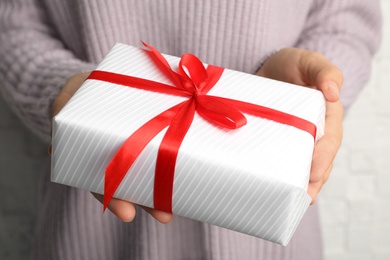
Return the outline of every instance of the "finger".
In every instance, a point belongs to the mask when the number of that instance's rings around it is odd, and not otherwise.
[[[318,141],[314,149],[310,177],[310,182],[317,182],[322,179],[323,175],[332,163],[341,144],[342,136],[342,127],[343,109],[341,104],[339,101],[334,103],[327,102],[326,107],[325,130],[324,136]]]
[[[136,214],[135,206],[130,202],[113,198],[110,202],[108,206],[108,209],[113,213],[120,219],[125,222],[131,222],[134,218]],[[102,203],[103,203],[103,195],[94,193],[92,193],[94,197]]]
[[[324,56],[316,52],[306,51],[303,52],[299,61],[300,71],[302,71],[304,79],[308,85],[316,86],[316,88],[322,91],[327,101],[334,102],[339,101],[339,94],[343,81],[343,75],[340,69],[339,69]]]
[[[62,109],[72,96],[72,94],[65,92],[61,92],[54,102],[53,105],[52,109],[52,113],[53,117],[59,113],[61,109]]]
[[[78,89],[82,84],[88,77],[90,74],[90,72],[82,72],[84,73],[79,73],[74,75],[68,79],[68,80],[60,92],[53,104],[52,113],[53,116],[59,113],[59,112],[65,105]]]
[[[309,182],[308,191],[309,196],[312,198],[310,205],[314,204],[317,198],[318,194],[328,179],[332,170],[333,166],[333,164],[331,164],[327,170],[325,172],[322,177],[322,179],[317,182]]]
[[[157,210],[148,207],[142,206],[141,206],[143,209],[151,215],[157,220],[161,223],[166,224],[170,222],[173,218],[173,215],[169,213]]]
[[[108,206],[108,209],[116,215],[117,217],[126,222],[129,222],[133,220],[135,216],[136,212],[136,210],[133,203],[126,201],[118,199],[113,198]],[[172,220],[173,216],[172,214],[150,208],[149,207],[141,206],[143,209],[151,215],[157,220],[161,223],[165,224],[170,222]],[[103,195],[94,193],[92,193],[96,199],[103,203]]]

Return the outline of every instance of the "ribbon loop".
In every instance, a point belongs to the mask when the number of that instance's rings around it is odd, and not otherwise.
[[[191,54],[184,54],[181,59],[179,63],[179,67],[178,67],[180,75],[185,77],[192,81],[195,87],[196,88],[194,93],[197,92],[197,93],[202,91],[203,87],[205,86],[208,79],[208,74],[202,62],[195,56]],[[187,73],[188,70],[188,75]]]
[[[197,111],[202,117],[211,122],[224,128],[232,129],[236,129],[244,126],[247,122],[246,118],[240,111],[233,107],[211,96],[199,95],[197,98]]]

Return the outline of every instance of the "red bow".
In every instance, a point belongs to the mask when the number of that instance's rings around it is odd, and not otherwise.
[[[104,191],[104,210],[107,207],[115,192],[133,163],[149,142],[164,129],[168,127],[159,148],[156,163],[154,189],[154,208],[171,213],[172,209],[172,202],[173,184],[176,161],[180,146],[193,120],[196,110],[200,116],[212,123],[230,129],[236,129],[245,125],[247,121],[242,112],[298,128],[311,134],[315,141],[316,127],[313,123],[295,116],[262,106],[236,100],[207,95],[217,82],[223,73],[223,68],[209,65],[206,70],[198,58],[191,54],[184,54],[180,60],[178,73],[172,70],[163,56],[151,46],[145,43],[143,44],[151,50],[146,52],[157,66],[173,84],[173,86],[140,78],[102,71],[93,71],[87,79],[99,80],[150,91],[190,98],[166,110],[150,120],[133,133],[124,143],[118,151],[106,169]]]

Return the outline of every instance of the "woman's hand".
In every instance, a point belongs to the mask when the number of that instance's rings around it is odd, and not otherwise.
[[[68,80],[53,103],[52,114],[54,116],[59,112],[87,78],[91,72],[86,73],[79,73],[72,76]],[[130,202],[118,199],[113,198],[107,208],[117,216],[117,217],[126,222],[132,221],[135,217],[136,211],[134,204]],[[141,207],[151,215],[157,220],[162,223],[168,223],[172,218],[172,214],[145,207]],[[103,203],[103,196],[99,194],[92,193],[96,199]]]
[[[285,48],[272,55],[263,65],[257,73],[257,75],[282,81],[304,86],[318,89],[322,91],[326,99],[325,134],[315,145],[312,162],[308,192],[312,199],[311,205],[315,202],[317,196],[323,185],[327,180],[332,169],[334,159],[341,144],[342,136],[342,128],[343,108],[339,99],[339,92],[342,85],[343,77],[342,72],[333,64],[329,61],[320,53],[293,48]]]

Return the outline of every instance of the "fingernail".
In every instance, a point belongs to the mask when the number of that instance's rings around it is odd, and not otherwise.
[[[339,94],[339,90],[338,85],[334,82],[332,81],[328,83],[328,87],[330,91],[334,93],[338,98]]]

